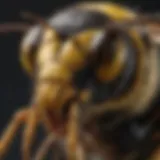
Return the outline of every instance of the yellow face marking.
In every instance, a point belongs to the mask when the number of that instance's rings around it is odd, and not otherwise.
[[[67,66],[73,71],[79,69],[84,66],[87,60],[87,56],[90,52],[90,50],[89,50],[93,39],[95,35],[98,31],[96,30],[88,30],[90,31],[85,31],[78,34],[76,36],[71,38],[70,40],[65,43],[60,53],[59,58],[61,62]]]
[[[44,31],[41,43],[38,51],[36,52],[38,53],[31,53],[31,47],[33,47],[27,44],[23,43],[22,42],[21,49],[20,60],[23,67],[28,73],[32,74],[33,70],[32,57],[32,55],[37,55],[34,58],[35,62],[33,62],[38,64],[38,66],[42,66],[45,62],[48,62],[51,58],[52,60],[52,56],[57,53],[57,51],[60,46],[60,41],[58,36],[56,32],[50,28],[45,30]]]
[[[84,48],[84,50],[89,51],[90,47],[94,37],[101,32],[101,30],[95,29],[91,29],[86,31],[81,32],[78,34],[77,34],[75,38],[77,39],[77,41],[80,45],[80,46]]]
[[[69,69],[65,66],[60,63],[57,63],[56,61],[52,63],[49,63],[45,65],[40,69],[39,73],[39,77],[40,79],[53,80],[68,81],[70,80],[72,75]]]
[[[60,54],[60,57],[59,57],[61,61],[61,63],[62,63],[67,67],[69,67],[72,71],[78,69],[76,68],[80,68],[83,64],[84,62],[83,53],[80,52],[82,51],[78,49],[74,43],[75,42],[71,40],[67,42],[64,45]]]
[[[58,53],[58,52],[60,45],[60,40],[58,38],[57,33],[50,29],[48,31],[47,29],[43,36],[40,48],[39,49],[37,56],[37,63],[39,67],[42,67],[45,63],[49,63],[53,61]]]
[[[40,66],[42,66],[47,62],[48,63],[54,59],[54,56],[55,58],[58,50],[58,46],[55,44],[47,44],[49,45],[44,45],[44,46],[40,48],[40,50],[37,55],[37,62],[38,66],[42,67]]]

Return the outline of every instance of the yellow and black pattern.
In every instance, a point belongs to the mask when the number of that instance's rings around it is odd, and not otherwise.
[[[42,30],[36,26],[28,32],[22,44],[21,57],[24,68],[30,73],[34,71],[34,66],[42,68],[39,72],[39,76],[53,79],[57,77],[70,82],[74,85],[74,89],[78,92],[79,98],[81,101],[81,107],[84,112],[84,116],[83,118],[84,124],[92,122],[97,124],[102,132],[99,134],[104,136],[108,134],[108,132],[104,131],[99,122],[99,119],[104,118],[104,123],[109,123],[107,118],[109,114],[113,114],[112,118],[122,116],[128,123],[124,122],[124,129],[123,127],[113,132],[121,135],[122,132],[128,132],[133,123],[139,126],[139,123],[136,118],[140,116],[144,121],[146,112],[150,111],[150,109],[156,107],[153,103],[159,92],[159,64],[159,53],[156,45],[152,44],[152,40],[148,37],[144,39],[144,34],[148,36],[148,33],[131,26],[123,25],[126,21],[135,21],[138,17],[137,13],[123,6],[111,3],[90,2],[88,3],[82,3],[74,5],[56,13],[47,20],[51,28],[50,32],[43,34],[43,30]],[[134,137],[136,141],[138,134],[134,132],[127,134],[126,139],[133,139],[133,141],[125,143],[124,153],[128,147],[130,152],[134,151],[139,152],[136,147],[149,136],[147,130],[143,136],[134,146]],[[41,38],[48,35],[52,37],[47,39],[46,43],[42,42]],[[117,143],[121,148],[123,144],[118,138]],[[116,22],[113,26],[109,27],[112,22]],[[140,153],[144,152],[140,147]],[[141,160],[147,155],[141,156]],[[143,125],[141,129],[146,128]],[[150,140],[147,144],[151,144]]]

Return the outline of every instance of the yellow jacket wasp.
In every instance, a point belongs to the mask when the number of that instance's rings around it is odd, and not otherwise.
[[[159,145],[159,130],[158,132],[159,108],[158,103],[155,99],[159,96],[159,56],[158,52],[159,38],[159,20],[151,16],[140,15],[125,7],[111,3],[90,2],[86,3],[76,4],[61,11],[56,13],[47,21],[39,17],[32,15],[27,15],[31,18],[38,21],[39,25],[29,30],[22,41],[20,59],[24,68],[33,79],[35,85],[33,91],[33,95],[30,106],[15,113],[11,122],[2,135],[0,142],[0,156],[2,157],[6,152],[21,123],[25,123],[24,133],[22,143],[22,156],[23,160],[29,160],[32,143],[34,138],[37,125],[42,121],[48,132],[48,137],[36,155],[35,160],[42,159],[49,146],[56,139],[64,139],[66,143],[67,160],[80,159],[86,159],[85,154],[97,150],[106,158],[128,160],[145,160],[151,156],[152,160],[159,160],[158,155],[152,153]],[[24,30],[25,26],[11,26],[12,28],[1,28],[1,30],[6,31],[11,29]],[[112,148],[117,149],[111,154]],[[153,158],[152,158],[152,155],[157,155]],[[91,141],[87,138],[90,137]]]

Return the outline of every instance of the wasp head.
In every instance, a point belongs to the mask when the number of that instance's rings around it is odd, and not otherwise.
[[[35,78],[35,83],[34,100],[38,105],[50,107],[52,108],[55,107],[61,110],[66,102],[79,94],[80,90],[77,90],[77,86],[75,86],[74,80],[75,73],[91,66],[92,70],[99,80],[104,81],[112,81],[120,72],[124,65],[124,60],[125,58],[121,52],[124,47],[121,47],[120,37],[122,36],[120,29],[112,26],[107,28],[101,29],[93,29],[82,31],[72,36],[62,40],[58,32],[46,23],[43,23],[42,28],[42,33],[40,38],[39,43],[38,49],[31,53],[29,49],[31,49],[22,44],[22,61],[25,67]],[[120,47],[116,50],[121,51],[119,52],[111,49],[115,47],[110,43],[117,40]],[[85,76],[85,82],[92,78],[87,75]],[[84,84],[80,85],[84,87]]]

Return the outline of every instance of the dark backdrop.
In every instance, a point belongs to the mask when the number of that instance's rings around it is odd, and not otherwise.
[[[29,101],[30,89],[30,82],[26,75],[23,72],[20,66],[18,56],[18,50],[19,44],[22,34],[18,33],[12,33],[8,34],[0,34],[0,74],[0,108],[1,106],[0,115],[0,133],[5,128],[10,119],[11,115],[15,112],[17,108],[19,108],[25,104]],[[53,1],[47,0],[1,0],[0,7],[0,23],[8,22],[13,21],[20,21],[19,13],[22,11],[29,11],[37,13],[46,16],[56,9],[61,7],[72,2],[76,2],[76,0],[51,0]],[[148,11],[157,11],[160,7],[160,1],[158,4],[158,0],[136,0],[128,1],[130,0],[122,1],[130,5],[137,9]],[[9,155],[7,156],[6,160],[19,160],[18,153],[18,149],[19,143],[18,138],[15,141],[15,145],[13,145]]]

